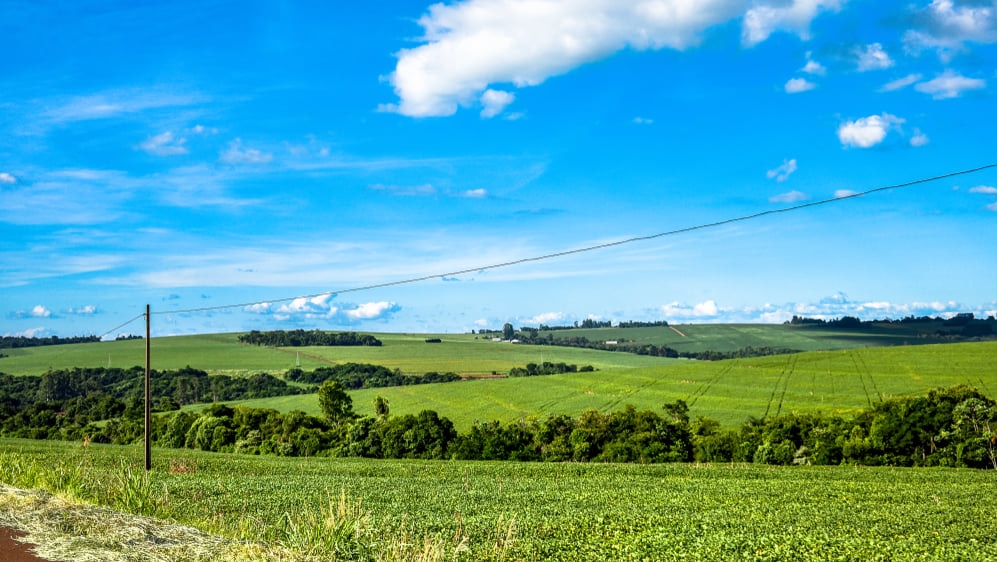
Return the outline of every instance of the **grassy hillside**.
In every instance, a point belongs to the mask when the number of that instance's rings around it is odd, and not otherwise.
[[[388,399],[392,413],[401,414],[431,409],[453,420],[459,429],[466,429],[476,420],[507,420],[558,413],[575,414],[589,407],[608,412],[630,403],[637,407],[657,410],[665,403],[680,399],[689,403],[692,415],[714,418],[729,426],[739,425],[749,416],[760,417],[793,411],[817,411],[848,415],[890,396],[919,395],[933,388],[969,383],[993,398],[997,385],[997,342],[838,350],[714,362],[679,361],[668,365],[538,377],[467,381],[454,383],[362,390],[351,393],[356,411],[371,415],[373,398],[379,394]],[[315,394],[244,402],[255,407],[271,407],[283,411],[299,409],[319,416],[320,412]]]
[[[152,368],[161,370],[181,368],[188,365],[215,374],[232,374],[266,372],[279,374],[299,364],[302,369],[311,370],[324,365],[347,362],[373,363],[412,374],[421,374],[432,371],[471,374],[507,373],[511,368],[544,361],[593,366],[599,369],[643,367],[670,363],[668,359],[563,347],[536,347],[493,342],[470,335],[375,334],[384,344],[379,347],[325,347],[273,348],[245,345],[238,342],[238,333],[152,338]],[[0,372],[14,375],[41,374],[50,369],[105,366],[128,367],[144,364],[144,340],[117,341],[3,350],[10,357],[0,358]],[[430,344],[424,340],[437,336],[443,342]]]

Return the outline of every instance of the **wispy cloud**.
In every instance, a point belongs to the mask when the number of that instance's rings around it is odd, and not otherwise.
[[[895,63],[885,51],[880,43],[875,43],[864,46],[864,48],[856,48],[854,52],[857,62],[856,61],[858,72],[865,72],[875,70],[880,70],[892,67]]]
[[[199,94],[185,94],[135,89],[115,90],[72,98],[43,113],[44,120],[55,123],[62,123],[109,118],[138,113],[148,110],[191,105],[205,101],[204,97]]]
[[[826,75],[826,68],[820,63],[811,58],[811,51],[806,53],[807,62],[801,70],[802,72],[813,75],[822,76]]]
[[[165,156],[185,154],[189,152],[185,145],[187,139],[183,137],[177,137],[169,130],[158,135],[153,136],[147,139],[140,144],[141,149],[150,154],[161,156]]]
[[[223,163],[236,165],[241,164],[256,165],[267,164],[273,160],[273,155],[254,148],[245,148],[241,139],[237,138],[229,143],[228,147],[221,152],[219,159]]]
[[[906,32],[903,39],[908,49],[915,53],[923,49],[935,49],[943,61],[951,60],[956,54],[965,51],[967,43],[980,43],[985,44],[997,42],[997,7],[992,1],[988,4],[986,0],[979,2],[963,2],[957,3],[952,0],[933,0],[929,6],[915,12],[916,27]]]
[[[810,197],[806,194],[797,190],[792,191],[776,195],[770,198],[769,201],[773,203],[794,203],[806,200]]]
[[[770,179],[774,179],[778,182],[782,182],[788,179],[792,173],[794,173],[797,169],[797,163],[796,159],[787,159],[778,167],[767,171],[766,177]]]
[[[982,89],[986,87],[986,83],[983,79],[967,78],[951,70],[947,70],[945,73],[931,80],[917,84],[915,88],[917,91],[931,95],[934,100],[957,98],[965,91]]]
[[[2,172],[0,175],[0,184],[15,184],[18,182],[17,178],[13,175],[7,172]]]
[[[991,186],[980,185],[972,188],[968,191],[971,193],[975,193],[993,195],[997,195],[997,187]]]
[[[786,93],[792,94],[805,92],[817,88],[816,84],[807,80],[804,78],[792,78],[786,82],[784,89]]]
[[[915,128],[914,133],[910,140],[910,145],[913,147],[920,147],[929,144],[930,140],[928,136],[919,130],[920,129]]]
[[[408,186],[402,185],[394,185],[374,184],[369,188],[378,191],[385,191],[396,195],[405,196],[432,196],[438,193],[437,189],[431,184],[425,184]]]
[[[921,74],[914,73],[892,81],[882,86],[878,91],[881,92],[890,92],[902,89],[916,83],[921,80],[922,76]]]
[[[515,95],[509,92],[491,89],[487,89],[482,95],[480,100],[483,108],[479,115],[484,118],[490,118],[495,116],[502,112],[505,108],[515,100]]]

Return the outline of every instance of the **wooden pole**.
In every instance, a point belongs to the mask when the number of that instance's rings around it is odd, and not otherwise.
[[[151,349],[150,342],[151,338],[150,321],[150,305],[147,304],[145,313],[146,325],[145,350],[145,379],[144,383],[145,393],[144,415],[145,419],[145,435],[144,439],[145,471],[147,472],[151,470],[151,367]]]

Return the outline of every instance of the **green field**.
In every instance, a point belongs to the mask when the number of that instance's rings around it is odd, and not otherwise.
[[[610,341],[632,341],[638,344],[666,345],[680,352],[733,351],[747,347],[764,347],[783,348],[801,351],[829,350],[934,343],[945,343],[945,339],[933,334],[938,330],[945,330],[944,323],[939,321],[914,324],[900,324],[878,323],[852,330],[810,325],[766,324],[687,324],[668,327],[608,328],[575,329],[549,332],[556,338],[566,336],[583,337],[595,342]]]
[[[263,372],[281,374],[297,365],[306,370],[346,362],[372,363],[418,375],[433,371],[473,374],[507,373],[511,368],[544,361],[591,366],[600,369],[641,367],[671,363],[670,359],[565,347],[529,346],[493,342],[470,335],[375,334],[384,344],[379,347],[327,347],[271,348],[239,344],[237,333],[153,338],[151,342],[152,369],[165,370],[191,366],[215,374],[245,374]],[[15,375],[39,375],[51,369],[79,367],[129,367],[145,364],[145,351],[143,339],[2,350],[8,357],[0,359],[0,372]],[[438,336],[443,343],[428,344],[425,339]]]
[[[690,415],[712,417],[727,426],[738,426],[748,418],[792,412],[819,412],[849,415],[891,396],[920,395],[933,388],[967,384],[992,397],[997,387],[997,342],[974,343],[836,350],[713,362],[680,361],[661,366],[522,378],[512,378],[362,390],[351,392],[356,412],[372,416],[372,401],[377,394],[388,399],[393,414],[406,414],[431,409],[452,420],[459,429],[467,429],[476,420],[511,420],[530,416],[543,417],[555,413],[575,414],[589,407],[610,412],[630,403],[639,409],[659,410],[662,404],[681,399],[690,404]],[[242,402],[255,407],[269,407],[284,411],[299,409],[318,416],[321,412],[314,394]]]
[[[997,496],[984,492],[993,486],[992,471],[834,467],[789,467],[682,465],[637,465],[430,461],[389,461],[253,457],[155,449],[150,483],[141,490],[145,503],[135,509],[239,539],[283,544],[291,541],[287,529],[296,524],[295,544],[300,544],[301,527],[315,524],[340,495],[365,513],[358,541],[371,543],[362,559],[380,559],[379,550],[399,540],[420,545],[427,537],[442,550],[439,560],[980,560],[997,558]],[[1,480],[24,487],[26,479],[75,491],[76,495],[106,498],[114,505],[126,505],[113,495],[123,460],[137,466],[142,451],[133,447],[91,446],[85,453],[78,444],[0,440]]]
[[[933,388],[969,383],[991,397],[997,389],[997,341],[909,346],[869,347],[869,340],[854,335],[851,348],[715,362],[698,362],[574,348],[501,343],[467,334],[441,335],[442,343],[426,344],[427,334],[378,334],[382,347],[317,347],[276,349],[239,344],[235,333],[153,339],[153,368],[174,369],[189,365],[212,373],[240,374],[264,371],[279,374],[299,363],[303,370],[348,361],[374,363],[415,375],[431,371],[467,374],[505,373],[513,367],[545,361],[595,366],[596,372],[535,377],[464,381],[454,383],[360,390],[351,393],[357,413],[372,414],[372,401],[378,393],[389,400],[392,413],[402,414],[431,409],[451,419],[459,429],[467,429],[477,420],[512,420],[560,413],[574,415],[589,407],[609,412],[630,403],[640,409],[659,410],[662,404],[681,399],[690,405],[692,415],[714,418],[727,426],[738,426],[747,418],[797,411],[851,414],[889,396],[922,394]],[[10,356],[0,360],[0,372],[37,375],[51,368],[107,365],[130,366],[144,363],[144,343],[140,340],[5,350]],[[778,337],[815,332],[810,328],[779,325],[702,325],[678,327],[686,336],[727,341],[730,349],[765,343],[772,346]],[[248,401],[247,405],[320,414],[315,394]],[[633,333],[675,333],[671,328],[608,329]]]

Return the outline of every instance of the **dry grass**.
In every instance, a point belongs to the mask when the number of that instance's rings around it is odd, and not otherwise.
[[[0,524],[26,533],[25,540],[37,545],[36,553],[43,558],[79,562],[185,561],[300,560],[294,553],[208,534],[190,527],[163,520],[117,512],[109,509],[76,502],[40,491],[26,490],[0,485]]]

